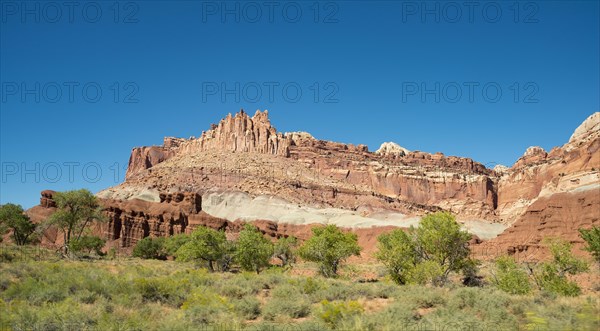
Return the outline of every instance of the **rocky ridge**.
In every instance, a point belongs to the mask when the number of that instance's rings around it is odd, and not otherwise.
[[[365,146],[319,140],[306,132],[279,133],[270,123],[267,112],[257,111],[253,117],[242,111],[233,116],[229,115],[198,138],[185,139],[166,137],[162,146],[139,147],[132,150],[126,182],[98,193],[112,221],[105,234],[125,247],[146,236],[166,236],[189,231],[198,225],[235,229],[236,222],[257,221],[271,229],[269,233],[275,237],[303,232],[313,224],[334,224],[353,229],[372,239],[372,232],[393,227],[405,227],[415,223],[422,214],[438,210],[447,210],[455,213],[464,226],[483,239],[492,239],[480,244],[479,255],[521,252],[523,256],[541,249],[541,237],[559,234],[580,245],[574,233],[577,227],[588,227],[598,222],[600,187],[600,142],[599,131],[600,113],[593,114],[577,129],[567,144],[547,152],[538,147],[530,147],[512,167],[497,166],[492,170],[468,158],[406,150],[394,143],[386,143],[374,154]],[[556,210],[568,210],[572,217]],[[42,204],[51,205],[47,198]]]

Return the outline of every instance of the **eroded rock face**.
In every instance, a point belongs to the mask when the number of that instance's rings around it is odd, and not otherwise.
[[[573,244],[580,254],[584,243],[578,232],[578,228],[589,228],[600,225],[600,191],[589,191],[563,192],[540,198],[532,203],[513,225],[496,238],[484,243],[476,249],[476,255],[480,258],[493,258],[503,255],[511,255],[520,260],[528,261],[543,260],[550,256],[544,241],[545,238],[559,238]]]
[[[133,149],[126,182],[118,187],[101,192],[100,196],[110,198],[135,197],[133,191],[152,190],[160,192],[188,191],[201,193],[213,188],[246,192],[253,195],[268,194],[297,203],[353,209],[363,206],[370,208],[385,208],[410,213],[424,213],[441,206],[465,216],[492,219],[497,202],[496,182],[492,171],[471,159],[416,151],[412,152],[388,142],[380,152],[371,153],[365,145],[356,145],[319,140],[304,132],[278,133],[270,124],[267,112],[258,111],[252,118],[242,111],[234,116],[228,116],[197,139],[166,138],[163,146]]]
[[[292,139],[278,132],[270,123],[267,111],[262,112],[258,111],[251,117],[242,110],[234,116],[230,114],[217,125],[213,125],[210,130],[203,132],[199,138],[185,139],[166,137],[162,146],[143,147],[133,148],[129,163],[126,178],[130,177],[142,170],[148,169],[174,156],[191,155],[207,151],[236,152],[249,152],[276,155],[285,157],[289,156],[289,147]]]
[[[599,190],[600,180],[599,174],[600,166],[600,132],[595,124],[600,118],[598,112],[591,116],[577,129],[578,133],[573,135],[570,141],[563,146],[553,148],[548,154],[541,148],[529,148],[525,154],[512,166],[498,182],[498,215],[501,221],[511,224],[519,218],[528,208],[533,203],[538,199],[562,192],[571,192],[577,190]]]
[[[111,221],[104,233],[109,239],[118,240],[123,247],[130,247],[144,236],[165,236],[189,232],[200,224],[234,234],[242,228],[234,215],[227,220],[209,215],[203,208],[202,196],[211,192],[241,192],[252,197],[265,196],[276,205],[280,199],[286,203],[325,209],[332,207],[351,211],[366,216],[390,211],[416,217],[426,213],[441,210],[452,211],[461,220],[481,220],[514,225],[497,239],[473,245],[492,245],[496,254],[540,251],[540,236],[561,235],[577,244],[577,227],[597,224],[600,211],[600,153],[599,112],[589,117],[575,132],[568,143],[547,152],[538,147],[530,147],[511,168],[498,166],[492,170],[471,159],[416,151],[410,152],[389,146],[373,154],[366,146],[319,140],[305,132],[279,133],[271,126],[266,112],[257,112],[252,118],[243,112],[227,117],[197,138],[165,138],[163,146],[135,148],[132,153],[126,182],[99,193]],[[256,224],[264,234],[273,237],[292,234],[301,237],[310,235],[310,220],[301,225],[270,221],[256,217]],[[355,228],[366,238],[365,245],[374,243],[374,235],[383,229]],[[50,192],[42,197],[40,208],[53,209]],[[228,202],[233,210],[240,202],[232,198]]]
[[[154,202],[135,199],[123,201],[106,199],[101,199],[101,203],[108,218],[108,222],[105,227],[105,234],[108,240],[120,240],[122,247],[133,246],[137,241],[149,236],[156,237],[163,237],[183,233],[189,233],[190,217],[195,216],[209,220],[210,216],[201,214],[201,198],[198,194],[186,192],[187,193],[160,194],[160,202]]]

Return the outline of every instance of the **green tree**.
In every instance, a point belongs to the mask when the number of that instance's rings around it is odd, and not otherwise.
[[[581,238],[586,241],[587,245],[584,249],[590,252],[597,262],[600,263],[600,227],[594,226],[590,229],[582,229],[584,228],[579,229],[580,235]]]
[[[382,262],[386,267],[392,279],[399,284],[406,284],[408,280],[408,274],[417,264],[419,260],[415,241],[411,239],[407,233],[399,228],[388,233],[384,233],[378,237],[378,250],[375,254],[376,258]]]
[[[185,261],[200,260],[207,262],[208,267],[211,272],[215,271],[214,263],[222,259],[226,252],[227,246],[227,240],[224,232],[208,228],[203,226],[200,226],[191,233],[191,240],[183,245],[177,250],[176,255],[177,260]]]
[[[575,257],[572,253],[572,244],[562,240],[554,238],[549,238],[544,241],[549,248],[552,255],[552,261],[541,263],[538,268],[534,276],[540,288],[549,292],[565,296],[576,296],[580,294],[581,290],[577,284],[566,277],[569,275],[574,275],[588,270],[588,266],[586,262]]]
[[[88,231],[90,226],[95,222],[101,222],[106,219],[102,214],[100,206],[97,199],[88,189],[77,190],[62,192],[56,192],[53,197],[57,205],[57,211],[51,215],[48,221],[48,225],[56,226],[63,232],[64,240],[64,255],[69,254],[72,239],[78,239]]]
[[[187,243],[187,242],[191,241],[191,236],[186,234],[176,234],[178,235],[171,236],[166,238],[164,242],[164,247],[166,254],[170,255],[171,256],[175,256],[180,247]]]
[[[305,260],[318,263],[320,273],[326,277],[335,277],[341,263],[347,258],[351,256],[360,254],[361,248],[358,244],[357,234],[349,232],[345,233],[334,225],[329,225],[322,227],[316,227],[312,229],[313,236],[302,245],[297,253]]]
[[[438,212],[424,216],[417,228],[411,227],[406,234],[403,230],[395,230],[388,234],[384,234],[379,237],[379,250],[376,256],[387,268],[392,278],[400,284],[411,283],[423,283],[430,282],[440,286],[445,284],[450,273],[461,271],[466,274],[473,270],[475,263],[469,258],[470,252],[468,243],[471,238],[470,234],[462,230],[451,214],[446,212]]]
[[[0,242],[1,240],[1,236],[6,233],[6,231],[12,230],[12,238],[17,245],[24,245],[28,243],[35,232],[36,226],[25,213],[22,207],[19,205],[8,203],[0,206]]]
[[[157,259],[161,260],[166,258],[166,254],[164,246],[165,238],[161,237],[151,238],[153,237],[147,237],[138,241],[133,249],[132,256],[145,259]]]
[[[246,271],[254,271],[258,274],[264,268],[270,266],[269,261],[273,254],[273,244],[263,236],[261,232],[254,226],[250,224],[246,224],[240,233],[236,245],[235,261]]]
[[[511,294],[528,294],[531,290],[531,285],[529,277],[526,271],[518,265],[513,257],[506,256],[502,256],[495,261],[495,266],[494,283],[501,290]]]
[[[283,237],[278,239],[274,246],[274,257],[281,261],[281,266],[284,267],[291,265],[296,262],[296,248],[298,244],[297,238],[293,236],[289,236],[287,237]]]

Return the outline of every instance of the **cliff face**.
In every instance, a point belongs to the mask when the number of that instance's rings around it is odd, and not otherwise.
[[[476,252],[483,258],[503,254],[544,255],[540,240],[548,236],[561,236],[578,245],[577,228],[598,225],[600,217],[600,113],[593,114],[575,132],[567,144],[547,152],[538,147],[530,147],[512,167],[497,166],[492,170],[470,159],[408,150],[389,142],[376,153],[369,152],[367,147],[319,140],[304,132],[279,133],[270,124],[267,112],[258,111],[251,117],[242,111],[234,116],[230,115],[196,139],[165,138],[163,146],[142,147],[132,150],[126,182],[98,193],[110,221],[102,231],[106,237],[124,247],[131,247],[138,240],[147,236],[166,236],[189,232],[199,224],[234,233],[239,230],[239,221],[256,221],[265,234],[275,237],[288,235],[309,236],[311,224],[326,223],[355,229],[370,252],[375,244],[375,234],[390,228],[413,226],[422,214],[439,210],[450,210],[469,229],[469,220],[476,220],[481,235],[492,238],[509,226],[501,235],[478,246]],[[49,191],[44,191],[40,205],[29,211],[42,217],[55,208]]]
[[[549,255],[544,243],[544,238],[559,238],[574,244],[577,253],[581,254],[584,243],[578,232],[578,228],[589,228],[600,225],[600,191],[576,191],[574,192],[563,192],[540,198],[531,204],[513,225],[496,238],[484,243],[475,249],[475,254],[478,258],[487,259],[506,254],[515,256],[518,260],[532,261],[546,259]]]
[[[258,111],[252,118],[242,111],[234,116],[230,115],[195,139],[165,138],[163,146],[135,148],[132,152],[125,184],[102,192],[101,197],[123,199],[135,197],[135,192],[150,191],[156,195],[160,192],[189,191],[202,193],[209,189],[241,191],[254,195],[269,194],[297,203],[349,209],[366,208],[386,208],[406,213],[423,213],[439,207],[472,217],[492,219],[497,203],[496,183],[492,171],[471,159],[418,152],[411,152],[388,143],[382,152],[371,153],[365,145],[352,145],[319,140],[304,132],[279,133],[271,126],[267,112]]]
[[[538,147],[530,147],[522,157],[500,178],[498,186],[498,216],[513,225],[496,238],[484,244],[480,253],[483,257],[492,257],[502,254],[509,254],[528,260],[545,258],[548,253],[543,246],[543,239],[547,237],[559,237],[574,244],[579,249],[584,245],[578,234],[578,229],[600,225],[600,113],[597,112],[584,121],[575,131],[568,143],[560,147],[555,147],[548,153]]]
[[[498,215],[505,222],[512,223],[518,219],[527,209],[536,200],[564,192],[587,191],[591,194],[600,194],[600,113],[595,113],[579,126],[567,144],[554,148],[548,153],[539,147],[530,147],[525,153],[498,181]]]

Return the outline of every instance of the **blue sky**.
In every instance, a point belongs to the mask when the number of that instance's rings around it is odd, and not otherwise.
[[[365,145],[375,151],[383,141],[394,141],[409,149],[470,157],[485,164],[513,164],[529,145],[538,145],[548,149],[565,143],[575,128],[588,116],[599,109],[599,84],[599,5],[597,1],[477,2],[470,8],[462,2],[381,1],[211,2],[202,1],[80,2],[69,8],[62,2],[2,1],[0,29],[1,111],[1,173],[0,203],[13,202],[29,207],[37,204],[42,189],[64,190],[85,187],[95,192],[122,182],[131,147],[161,144],[164,136],[195,137],[228,114],[243,108],[252,114],[257,109],[269,109],[272,122],[280,131],[307,131],[321,139]]]

